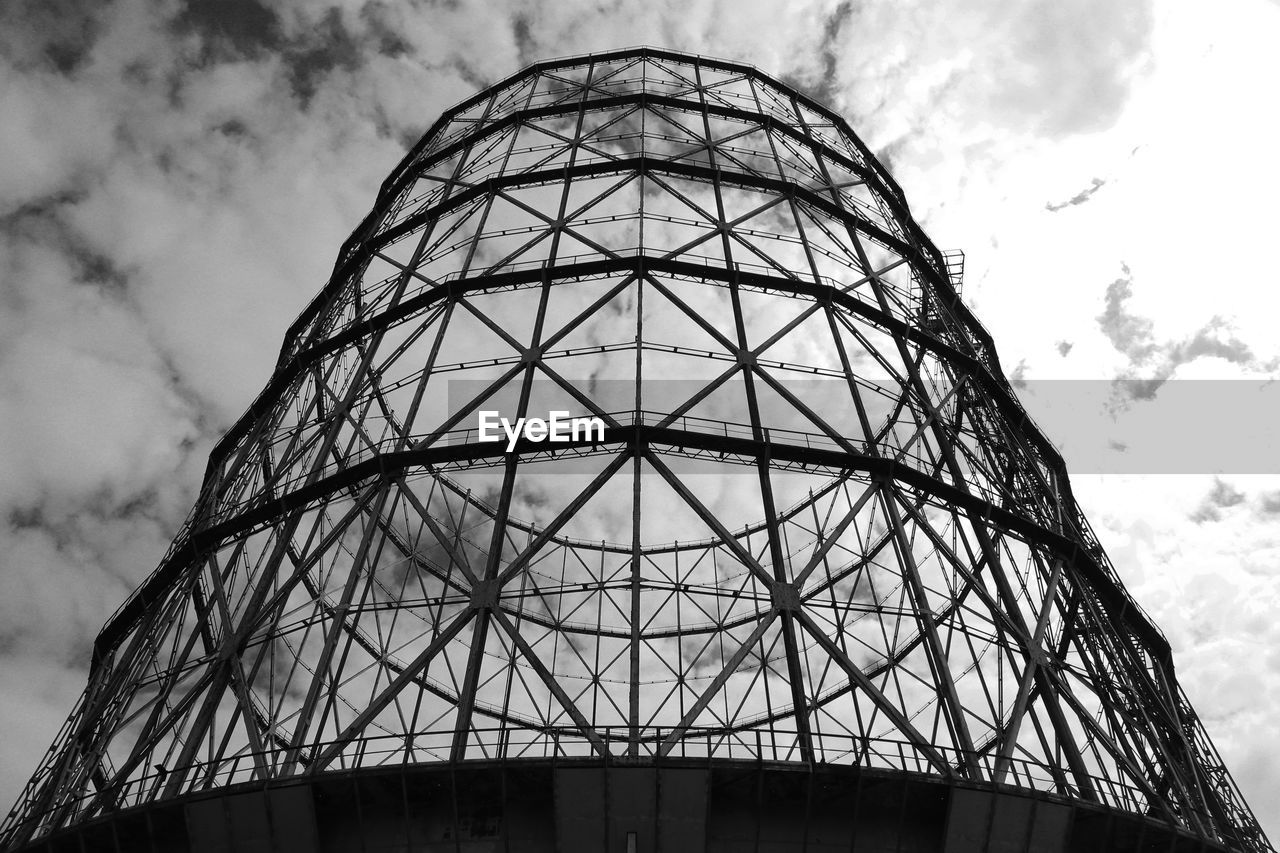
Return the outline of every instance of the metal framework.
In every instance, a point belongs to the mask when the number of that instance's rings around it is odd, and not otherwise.
[[[749,67],[649,48],[537,64],[446,112],[383,184],[374,209],[343,247],[331,281],[290,327],[272,380],[212,453],[199,501],[162,564],[101,631],[85,693],[3,828],[2,845],[15,847],[112,811],[239,782],[406,763],[596,755],[638,762],[668,755],[846,764],[1024,787],[1151,817],[1237,850],[1271,849],[1177,684],[1167,641],[1129,597],[1074,501],[1062,459],[1015,400],[988,335],[959,299],[962,255],[940,253],[911,218],[902,191],[839,116]],[[604,421],[604,440],[480,442],[476,423],[486,408],[512,418],[561,411]]]

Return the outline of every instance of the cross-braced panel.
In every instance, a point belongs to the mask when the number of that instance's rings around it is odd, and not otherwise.
[[[212,454],[199,504],[159,569],[102,631],[87,692],[6,825],[7,840],[22,840],[114,809],[237,782],[410,762],[606,755],[642,760],[671,756],[841,763],[1021,786],[1152,816],[1243,850],[1267,845],[1175,681],[1167,642],[1128,596],[1073,500],[1062,460],[1014,399],[987,334],[958,299],[958,256],[940,253],[912,220],[900,189],[839,118],[750,68],[647,49],[537,65],[448,112],[384,183],[375,209],[343,248],[332,280],[291,327],[272,381]],[[604,425],[565,441],[480,441],[479,417],[490,409],[512,419],[558,412]]]

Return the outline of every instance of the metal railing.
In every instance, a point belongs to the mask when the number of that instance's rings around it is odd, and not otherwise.
[[[501,727],[469,730],[469,755],[457,761],[497,763],[602,761],[607,765],[648,765],[674,761],[712,766],[720,762],[748,762],[810,766],[801,756],[797,731],[774,728],[738,729],[680,729],[644,726],[635,736],[626,725],[585,729],[551,726],[540,729]],[[187,767],[157,769],[127,780],[105,793],[96,791],[54,804],[41,813],[23,816],[10,826],[11,831],[41,823],[56,812],[62,825],[161,799],[166,780],[178,769],[186,772],[180,795],[237,785],[331,772],[451,762],[455,731],[440,730],[416,733],[379,735],[348,741],[327,766],[316,768],[313,757],[343,744],[339,740],[312,744],[300,763],[288,748],[239,753],[215,762],[196,762]],[[946,778],[934,760],[908,741],[843,733],[812,733],[813,765],[851,766],[957,780],[970,784],[999,784],[1072,798],[1081,797],[1076,778],[1062,768],[1023,758],[1010,758],[1001,779],[995,779],[998,757],[992,752],[966,752],[946,746],[929,747],[951,770]],[[1143,790],[1116,777],[1089,775],[1088,780],[1101,804],[1143,815],[1149,803]],[[967,775],[969,765],[979,768],[978,776]],[[85,810],[99,800],[91,814]]]

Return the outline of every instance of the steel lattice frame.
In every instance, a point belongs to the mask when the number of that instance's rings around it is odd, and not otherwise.
[[[1270,849],[1175,681],[1167,641],[1128,596],[1074,501],[1062,460],[1013,397],[988,335],[959,300],[957,258],[940,253],[912,220],[901,190],[838,116],[748,67],[647,48],[536,65],[447,112],[385,182],[372,212],[344,246],[331,281],[290,328],[271,382],[213,453],[197,507],[160,567],[101,632],[87,691],[5,825],[3,842],[14,845],[113,810],[225,784],[395,763],[609,753],[638,760],[668,754],[857,764],[1033,788],[1152,816],[1241,850]],[[477,412],[499,402],[509,416],[562,409],[606,421],[604,442],[520,443],[514,452],[476,439]]]

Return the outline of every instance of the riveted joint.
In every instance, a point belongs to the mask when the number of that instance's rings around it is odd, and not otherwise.
[[[475,610],[496,609],[500,586],[497,578],[477,581],[472,587],[471,594],[470,607]]]
[[[781,611],[797,611],[801,609],[801,601],[799,592],[794,583],[780,581],[773,584],[771,590],[771,599],[774,609]]]

